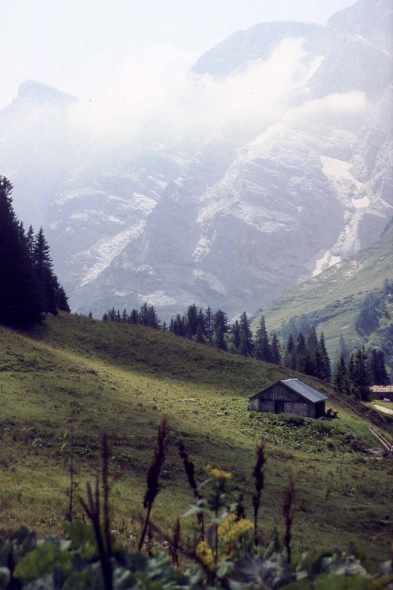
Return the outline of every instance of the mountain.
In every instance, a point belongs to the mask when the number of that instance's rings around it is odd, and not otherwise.
[[[110,147],[90,145],[73,151],[73,125],[58,135],[66,147],[59,171],[52,165],[50,143],[45,158],[22,166],[17,151],[1,151],[0,167],[7,152],[6,171],[15,184],[15,208],[22,202],[21,191],[29,194],[30,186],[22,179],[41,178],[42,212],[59,277],[70,295],[73,309],[99,316],[109,307],[131,308],[145,301],[156,306],[163,320],[190,304],[223,308],[233,317],[245,309],[250,312],[273,301],[283,290],[376,242],[393,213],[393,167],[392,114],[393,110],[392,13],[390,1],[360,0],[351,7],[334,15],[326,26],[291,22],[261,23],[245,31],[239,31],[203,55],[191,69],[189,81],[195,94],[202,102],[201,128],[210,122],[205,96],[215,92],[220,97],[211,121],[213,129],[177,138],[172,134],[154,136],[153,123],[142,130],[136,141]],[[8,109],[3,110],[0,119],[8,124],[7,142],[16,142]],[[38,128],[49,129],[43,109]],[[37,99],[30,97],[27,112],[36,107]],[[48,183],[42,171],[46,164],[51,171]],[[9,109],[24,101],[19,95]],[[62,105],[62,113],[73,107]],[[34,153],[40,154],[41,142]]]
[[[364,344],[366,348],[375,347],[385,350],[387,363],[393,371],[393,218],[385,229],[380,239],[373,245],[339,262],[319,275],[289,289],[270,306],[263,311],[269,329],[281,331],[283,336],[287,336],[289,325],[298,328],[314,325],[318,331],[324,331],[328,350],[332,359],[337,357],[340,347],[340,339],[342,335],[349,351]],[[360,329],[357,322],[366,298],[372,293],[373,298],[373,306],[377,316],[375,325],[365,332]],[[253,318],[253,327],[256,329],[261,313]],[[391,285],[386,287],[388,281]]]
[[[61,183],[68,179],[77,162],[78,142],[69,125],[68,112],[77,101],[75,97],[40,83],[29,80],[21,83],[17,96],[9,106],[0,112],[0,163],[2,174],[8,177],[14,184],[13,194],[15,207],[18,215],[37,228],[46,222],[48,208],[51,199]]]

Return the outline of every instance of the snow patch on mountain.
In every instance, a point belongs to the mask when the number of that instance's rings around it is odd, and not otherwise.
[[[77,256],[83,256],[93,257],[96,261],[87,273],[81,284],[81,288],[95,279],[107,268],[110,263],[124,248],[129,242],[131,238],[135,238],[142,233],[145,223],[146,222],[142,221],[133,227],[127,230],[109,238],[103,238],[97,242],[97,244],[87,252],[84,252]]]
[[[370,204],[370,199],[366,196],[358,199],[352,198],[352,202],[353,206],[357,209],[360,209],[368,207]]]

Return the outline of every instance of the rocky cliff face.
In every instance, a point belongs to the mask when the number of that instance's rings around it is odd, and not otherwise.
[[[201,57],[192,69],[195,80],[224,80],[243,72],[258,76],[258,67],[252,70],[254,64],[264,64],[286,39],[302,50],[293,72],[290,93],[274,117],[256,117],[255,125],[223,130],[212,139],[193,143],[167,142],[138,148],[119,148],[93,155],[78,154],[78,163],[66,159],[60,175],[48,186],[45,221],[59,274],[70,294],[73,308],[85,312],[91,309],[98,316],[111,305],[130,308],[146,301],[157,306],[161,317],[167,317],[194,301],[199,305],[225,308],[232,316],[246,309],[251,312],[275,298],[286,287],[315,274],[377,240],[393,213],[392,174],[392,114],[393,110],[392,11],[390,0],[361,0],[352,7],[334,15],[326,26],[285,22],[264,24],[236,33]],[[5,171],[16,182],[22,173],[16,168],[14,177],[11,163]],[[0,114],[0,123],[10,116],[7,109]],[[228,97],[222,96],[224,109]]]

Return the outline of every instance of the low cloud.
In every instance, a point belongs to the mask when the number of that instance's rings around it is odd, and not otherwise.
[[[100,91],[94,96],[80,102],[71,114],[74,124],[89,130],[92,138],[101,142],[117,143],[139,141],[144,137],[150,142],[208,141],[221,134],[256,132],[281,119],[296,98],[307,96],[304,86],[314,66],[306,64],[306,55],[300,39],[285,39],[274,50],[267,61],[253,61],[243,70],[221,79],[206,75],[200,76],[189,72],[195,58],[167,47],[156,47],[140,60],[127,60],[112,80],[103,81]]]

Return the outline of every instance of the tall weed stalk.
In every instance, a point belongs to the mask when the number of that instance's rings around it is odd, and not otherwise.
[[[147,488],[145,493],[143,505],[147,512],[138,548],[141,552],[145,539],[146,533],[148,529],[150,518],[152,508],[156,497],[160,491],[159,478],[165,459],[165,454],[168,442],[168,437],[170,432],[170,428],[166,418],[163,418],[158,427],[156,445],[153,458],[147,473]]]

